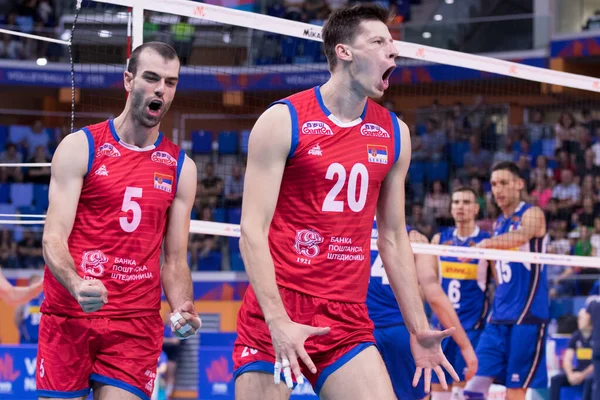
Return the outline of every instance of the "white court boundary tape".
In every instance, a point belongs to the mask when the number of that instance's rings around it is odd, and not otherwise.
[[[600,257],[589,257],[527,252],[507,250],[483,249],[472,247],[464,247],[415,243],[411,243],[412,251],[417,254],[474,259],[483,259],[495,261],[516,261],[525,263],[566,266],[596,268],[600,269]],[[190,233],[231,237],[240,237],[241,231],[240,225],[208,221],[192,220],[190,224]],[[34,221],[24,220],[0,220],[0,224],[26,225],[35,224],[44,224],[44,219]],[[371,239],[371,250],[377,250],[377,239]],[[19,218],[18,214],[13,216]]]
[[[141,10],[149,10],[200,19],[206,21],[242,27],[317,41],[321,41],[321,26],[283,19],[251,12],[187,0],[155,0],[151,1],[143,0],[93,0],[100,3],[114,4],[134,8],[134,12]],[[401,41],[394,42],[402,57],[424,61],[478,70],[537,82],[557,85],[596,92],[600,92],[600,79],[517,63],[503,60]],[[134,25],[134,34],[142,28]],[[285,66],[282,66],[281,72],[285,72]]]
[[[421,254],[462,258],[481,259],[501,261],[517,261],[527,263],[566,266],[600,268],[600,257],[589,257],[525,252],[508,250],[482,249],[470,247],[462,247],[442,245],[411,243],[414,254]],[[240,237],[241,230],[239,225],[215,222],[192,220],[190,226],[190,232],[221,236],[236,237]],[[377,243],[376,239],[371,239],[371,250],[377,250]]]

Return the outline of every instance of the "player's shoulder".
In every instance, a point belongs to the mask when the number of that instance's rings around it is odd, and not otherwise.
[[[62,139],[56,151],[65,150],[71,150],[76,151],[86,149],[89,145],[88,134],[84,128],[69,134]]]
[[[543,211],[539,206],[529,203],[524,203],[522,207],[522,216],[524,217],[526,216],[536,218],[545,218],[545,215]]]

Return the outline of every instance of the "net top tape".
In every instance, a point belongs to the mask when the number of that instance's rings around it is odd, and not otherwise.
[[[253,29],[316,41],[321,41],[321,26],[289,20],[261,14],[187,0],[155,0],[151,2],[144,0],[92,0],[101,3],[112,4],[201,19],[212,22],[243,27]],[[478,70],[506,76],[578,89],[600,92],[600,79],[543,68],[535,67],[489,57],[460,52],[400,41],[394,42],[402,57]]]

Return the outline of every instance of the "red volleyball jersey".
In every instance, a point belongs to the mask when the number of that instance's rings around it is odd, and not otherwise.
[[[108,290],[108,303],[93,315],[84,313],[74,298],[55,278],[47,266],[45,267],[44,284],[45,299],[41,307],[43,313],[81,317],[85,316],[112,317],[144,316],[159,313],[161,294],[160,271],[161,246],[166,232],[167,214],[175,196],[179,176],[186,154],[160,133],[155,144],[142,149],[119,141],[112,119],[83,129],[88,139],[89,149],[88,172],[85,176],[72,231],[68,240],[69,251],[74,261],[77,272],[83,279],[100,279]]]
[[[325,106],[318,87],[291,96],[278,102],[288,105],[292,119],[292,144],[269,234],[269,242],[278,284],[284,287],[311,295],[336,301],[365,302],[370,272],[370,244],[372,227],[381,184],[400,154],[400,128],[396,116],[369,99],[360,118],[349,123],[340,122]]]

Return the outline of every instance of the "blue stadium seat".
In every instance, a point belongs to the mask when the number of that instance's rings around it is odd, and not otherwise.
[[[412,162],[410,165],[408,173],[409,179],[411,183],[423,183],[425,179],[425,164],[427,163],[416,161],[418,162]]]
[[[536,160],[538,156],[543,154],[543,142],[542,140],[538,140],[531,143],[530,152],[532,160],[532,167],[535,167]]]
[[[464,154],[468,151],[469,147],[469,143],[466,141],[462,141],[460,142],[454,142],[450,144],[450,148],[451,164],[458,168],[462,168],[464,165]]]
[[[32,206],[20,206],[22,207],[18,207],[18,210],[19,214],[36,214],[38,213],[36,207]]]
[[[241,254],[239,251],[234,252],[230,251],[230,266],[232,271],[245,271],[245,267],[242,259]]]
[[[9,203],[10,199],[10,184],[6,183],[2,183],[4,184],[0,184],[0,203]]]
[[[0,214],[8,214],[13,215],[17,213],[17,207],[12,204],[0,204]]]
[[[440,161],[434,162],[427,163],[425,171],[426,179],[429,182],[433,182],[439,180],[444,181],[448,180],[449,173],[448,168],[448,163],[444,161]]]
[[[37,210],[43,213],[47,210],[49,202],[48,198],[49,186],[44,184],[35,184],[33,190],[33,198],[35,206]]]
[[[31,132],[31,127],[26,125],[13,125],[9,126],[9,141],[13,143],[19,143],[24,140],[27,135]]]
[[[239,145],[239,136],[238,132],[234,131],[222,131],[224,132],[219,132],[218,137],[219,154],[237,154]]]
[[[206,257],[198,257],[198,271],[219,271],[223,269],[221,264],[222,260],[222,255],[220,251],[215,251],[213,250],[208,253]]]
[[[11,203],[17,207],[25,206],[29,206],[33,205],[33,184],[29,183],[13,183],[10,187],[10,197]]]
[[[241,132],[240,150],[242,154],[247,154],[248,152],[248,143],[251,130],[245,130]]]
[[[227,210],[227,222],[233,224],[239,224],[241,220],[241,208],[231,208]]]
[[[238,252],[240,251],[239,242],[240,239],[236,237],[229,237],[228,240],[228,245],[230,253],[233,252]]]
[[[8,126],[2,125],[0,125],[0,152],[5,150],[6,143],[8,140],[9,130]]]
[[[226,222],[226,209],[224,208],[218,207],[220,208],[216,208],[213,213],[213,221],[216,222]]]
[[[296,56],[298,52],[298,48],[300,39],[294,37],[288,36],[282,36],[280,43],[280,48],[281,52],[282,62],[291,62],[294,56]]]
[[[212,132],[208,131],[192,131],[192,152],[195,154],[208,154],[212,152],[212,148],[213,136]]]
[[[554,139],[543,139],[542,142],[543,142],[542,147],[542,154],[549,158],[553,158],[554,156],[556,144],[556,140]]]

